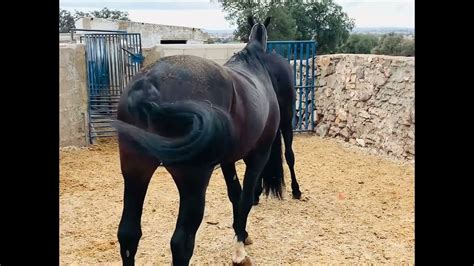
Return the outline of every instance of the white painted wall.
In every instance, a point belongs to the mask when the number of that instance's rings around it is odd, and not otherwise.
[[[75,26],[78,29],[87,29],[110,30],[124,30],[130,33],[140,33],[142,40],[142,47],[151,47],[160,44],[160,40],[186,40],[190,43],[203,43],[209,38],[208,34],[197,28],[193,28],[177,26],[153,24],[147,23],[125,21],[117,20],[94,18],[81,18],[76,21]]]

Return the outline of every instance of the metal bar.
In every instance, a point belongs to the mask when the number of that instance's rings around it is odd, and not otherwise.
[[[130,74],[129,63],[128,61],[129,57],[122,49],[121,55],[122,53],[125,70],[125,75],[124,84],[122,85],[126,86],[128,83],[128,78]],[[127,47],[128,45],[128,36],[124,36],[123,43],[121,43],[121,48],[123,48],[123,46]]]
[[[296,82],[296,68],[297,60],[296,62],[297,52],[297,45],[296,43],[292,43],[293,49],[293,71],[295,88],[295,96],[297,91]],[[293,113],[292,128],[295,129],[296,125],[296,115],[297,117],[296,110],[296,103],[293,103]],[[296,99],[295,100],[296,102]]]
[[[299,61],[299,75],[300,83],[299,81],[300,86],[303,85],[302,82],[302,66],[303,48],[303,43],[299,43],[300,52]],[[299,89],[299,110],[298,108],[299,114],[298,118],[299,116],[297,127],[299,129],[301,129],[302,115],[302,89]]]
[[[88,82],[89,87],[88,89],[89,93],[89,97],[93,96],[92,89],[92,81],[93,77],[92,68],[92,47],[91,38],[87,36],[84,40],[85,40],[86,46],[87,56],[87,64]]]
[[[95,134],[100,133],[116,133],[116,130],[103,130],[105,131],[96,132],[98,131],[94,132]]]
[[[85,38],[86,47],[85,52],[86,50],[86,70],[88,89],[88,96],[91,97],[91,93],[90,91],[91,85],[90,78],[90,43],[88,40],[88,38]],[[88,122],[91,120],[90,113],[91,107],[91,103],[89,100],[87,105],[88,113],[88,121],[87,125],[88,133],[87,131],[88,138],[88,142],[90,145],[92,140],[91,136],[91,132],[92,132],[90,123]]]
[[[132,42],[132,48],[134,56],[137,54],[136,47],[137,40],[136,39],[136,35],[133,35],[131,36],[133,41]],[[137,68],[138,64],[134,62],[132,62],[133,66],[133,71],[132,76],[134,76],[137,71]]]
[[[308,99],[309,89],[305,88],[305,115],[304,113],[305,121],[305,129],[307,129],[309,125],[308,108],[309,103]],[[305,44],[306,56],[306,65],[305,63],[306,69],[306,74],[305,85],[308,85],[309,81],[309,64],[308,60],[309,54],[309,45],[307,44]]]
[[[97,40],[96,36],[91,36],[92,44],[91,48],[92,50],[93,59],[91,63],[92,68],[91,71],[93,71],[93,86],[92,84],[93,95],[98,95],[96,86],[97,82],[97,48]]]
[[[108,96],[110,99],[110,95],[113,95],[115,90],[115,88],[113,80],[114,71],[113,70],[113,61],[114,63],[113,56],[112,36],[108,34],[107,38],[107,45],[108,49],[107,51],[109,62],[109,96]]]
[[[104,88],[103,75],[104,70],[103,63],[103,40],[102,36],[97,36],[97,62],[98,71],[97,74],[97,84],[98,94],[104,95],[103,94],[103,86]]]
[[[91,99],[100,100],[106,98],[103,96],[98,95],[94,96],[91,96]],[[120,95],[109,95],[113,97],[111,98],[119,99],[120,97]]]
[[[131,62],[131,57],[128,53],[124,53],[124,54],[126,61],[126,66],[127,72],[126,81],[124,85],[126,87],[129,81],[129,78],[133,72],[133,70]],[[127,50],[130,46],[131,40],[132,35],[128,35],[124,38],[126,38],[125,47]]]
[[[143,54],[142,47],[141,35],[140,34],[136,34],[138,35],[139,44],[138,42],[139,48],[139,52],[141,56]],[[143,66],[143,61],[141,61],[140,64],[140,70]]]
[[[291,53],[291,45],[289,42],[287,45],[287,59],[288,63],[290,63]]]
[[[281,53],[280,53],[283,58],[285,58],[285,46],[284,45],[280,45]]]
[[[110,80],[109,76],[108,59],[107,45],[107,36],[104,36],[101,43],[102,47],[103,56],[102,59],[103,63],[102,78],[103,89],[101,93],[109,95],[110,91]]]
[[[112,95],[111,94],[110,99],[105,98],[103,99],[91,99],[89,100],[95,104],[106,103],[111,102],[118,103],[119,100],[114,98],[113,99],[114,95]]]
[[[297,88],[310,88],[313,86],[309,85],[301,86],[297,85],[297,86],[294,87]]]
[[[136,41],[136,35],[132,35],[132,49],[134,53],[134,57],[137,53],[136,48],[137,39]],[[134,62],[131,60],[132,58],[129,59],[132,61],[131,63],[133,67],[133,72],[131,78],[137,73],[138,62]]]
[[[123,61],[122,50],[121,50],[123,38],[125,36],[121,36],[117,35],[117,45],[118,43],[117,49],[117,53],[118,57],[117,60],[119,77],[119,85],[122,89],[124,86],[124,81],[123,83],[124,76]]]
[[[107,128],[111,129],[109,128],[113,128],[113,127],[110,122],[108,122],[105,124],[102,123],[98,124],[96,122],[92,122],[92,124],[95,124],[94,127],[96,130],[97,133],[97,129]]]
[[[113,101],[101,101],[100,103],[96,103],[95,102],[94,107],[99,107],[97,108],[104,107],[109,107],[109,103]],[[117,103],[115,100],[113,103]]]
[[[315,41],[313,40],[302,40],[300,41],[269,41],[266,43],[279,44],[284,44],[291,43],[289,44],[298,43],[312,43]]]
[[[96,139],[105,138],[116,137],[117,135],[117,134],[115,131],[114,134],[110,133],[112,134],[100,135],[94,135],[95,140]]]
[[[116,107],[115,109],[104,109],[104,107],[101,108],[103,108],[102,110],[94,109],[93,107],[92,111],[93,114],[102,114],[113,113],[117,111]],[[105,108],[109,107],[108,104]],[[92,106],[94,107],[96,106]]]
[[[117,65],[118,61],[117,50],[117,35],[113,35],[112,37],[113,49],[110,51],[113,53],[114,63],[114,70],[113,68],[114,76],[114,89],[115,87],[113,95],[119,95],[120,87],[119,81],[120,77],[118,70],[118,66]]]
[[[95,124],[99,124],[110,123],[114,121],[113,119],[101,118],[97,118],[95,119],[94,119],[93,123]]]
[[[279,45],[280,50],[280,54],[283,58],[284,57],[285,51],[284,47],[285,49],[284,45]]]
[[[312,120],[311,118],[312,124],[312,128],[310,129],[314,130],[315,125],[314,124],[315,117],[314,116],[314,108],[316,107],[315,96],[315,89],[316,91],[315,84],[316,77],[317,71],[316,73],[315,65],[317,50],[316,42],[313,42],[312,45],[313,49],[312,64],[312,78],[313,76],[312,83],[312,101],[311,110]]]
[[[117,35],[111,35],[110,38],[111,36],[110,42],[111,40],[112,47],[110,50],[111,55],[112,59],[112,74],[113,92],[112,94],[115,94],[117,86],[118,86],[117,81],[118,81],[117,64],[117,42],[116,44]]]
[[[104,54],[104,64],[106,69],[106,73],[104,73],[104,79],[106,79],[107,85],[106,91],[110,94],[112,88],[111,85],[111,66],[110,51],[110,47],[108,44],[109,40],[109,36],[105,35],[103,41],[104,50],[103,48]]]
[[[107,112],[92,112],[91,115],[91,122],[93,122],[97,119],[105,119],[107,118],[112,119],[112,116],[116,115],[116,109],[115,111]]]

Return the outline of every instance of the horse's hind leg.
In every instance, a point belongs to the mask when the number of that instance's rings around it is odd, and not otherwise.
[[[295,160],[294,153],[292,148],[293,136],[293,132],[291,122],[291,118],[285,120],[282,124],[281,131],[283,136],[285,147],[285,158],[289,167],[290,172],[291,176],[291,182],[292,192],[293,198],[297,199],[301,199],[301,192],[299,188],[299,185],[297,181],[295,172],[294,168]]]
[[[170,171],[172,175],[180,194],[180,200],[179,213],[175,230],[171,240],[171,245],[173,265],[188,265],[193,253],[195,242],[195,236],[203,218],[205,203],[205,194],[213,170],[212,166],[211,168],[193,168],[183,169],[185,168],[174,169]]]
[[[223,173],[227,188],[228,197],[232,204],[233,210],[233,227],[236,231],[236,225],[238,217],[239,206],[239,202],[242,189],[237,175],[235,167],[235,163],[222,163],[221,166],[222,173]]]
[[[144,199],[150,179],[159,164],[158,160],[154,159],[133,151],[129,147],[122,144],[120,147],[120,157],[122,174],[124,179],[124,200],[123,211],[118,231],[118,238],[120,245],[120,252],[122,259],[123,265],[134,265],[134,261],[137,250],[138,244],[142,234],[141,227],[141,218]]]
[[[259,176],[257,179],[257,184],[256,184],[254,200],[253,205],[258,205],[259,203],[259,198],[263,191],[263,177],[264,176],[260,175]]]
[[[239,210],[239,202],[242,190],[236,171],[234,163],[227,163],[220,165],[226,182],[228,195],[233,207],[233,226],[235,232],[237,229],[237,225]],[[248,236],[244,242],[245,246],[251,244],[251,240]]]
[[[271,148],[271,144],[263,150],[249,154],[244,160],[246,164],[246,169],[243,184],[243,188],[239,203],[239,207],[238,218],[235,231],[237,236],[236,242],[234,248],[234,253],[232,259],[234,263],[243,263],[246,257],[246,251],[245,253],[244,243],[249,241],[248,239],[248,234],[246,230],[246,226],[248,215],[253,205],[256,182],[269,158]]]

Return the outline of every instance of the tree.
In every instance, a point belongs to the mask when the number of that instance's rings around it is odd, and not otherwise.
[[[401,50],[401,42],[403,38],[403,36],[398,34],[392,33],[387,34],[383,35],[378,46],[374,48],[373,53],[375,54],[396,55],[400,54]]]
[[[75,22],[74,18],[70,12],[66,10],[60,9],[59,16],[59,32],[61,33],[65,33],[69,32],[72,27],[74,27],[74,22]]]
[[[414,39],[404,39],[402,42],[401,54],[399,55],[406,56],[415,56],[415,46]]]
[[[272,17],[269,25],[267,30],[268,32],[268,40],[291,40],[297,38],[296,22],[290,14],[283,8],[275,5],[270,7],[265,17],[270,16]]]
[[[79,11],[75,10],[73,15],[68,10],[60,9],[59,18],[59,33],[65,33],[70,32],[71,29],[75,27],[75,21],[80,18],[85,17],[89,17],[109,19],[113,19],[129,21],[131,20],[128,17],[128,12],[125,12],[117,10],[111,10],[105,7],[104,9],[93,11],[87,12]]]
[[[364,54],[370,54],[373,48],[375,48],[378,44],[378,37],[373,35],[367,34],[351,34],[346,42],[339,48],[339,52],[343,53]]]
[[[238,27],[234,33],[241,40],[247,40],[250,29],[247,25],[247,16],[253,15],[262,21],[268,16],[273,16],[268,30],[269,40],[281,40],[294,39],[298,40],[315,38],[318,43],[318,54],[332,53],[336,52],[338,47],[346,41],[354,25],[353,19],[351,19],[342,11],[342,7],[333,2],[333,0],[311,1],[280,1],[276,0],[268,1],[247,1],[221,0],[220,2],[223,9],[227,14],[226,19]]]
[[[354,28],[354,20],[348,17],[346,13],[342,11],[342,7],[331,0],[324,0],[320,1],[309,1],[305,16],[307,16],[310,23],[307,27],[309,31],[306,35],[315,35],[315,38],[318,43],[318,54],[335,53],[340,46],[343,45],[350,35],[350,31]]]
[[[247,18],[251,15],[261,19],[261,16],[267,14],[269,7],[265,2],[259,3],[252,1],[227,1],[223,0],[225,1],[220,1],[222,6],[223,10],[227,12],[226,20],[230,21],[232,25],[237,25],[237,29],[235,30],[234,34],[236,38],[242,41],[247,41],[249,36],[250,30],[250,26],[248,25]]]
[[[117,10],[111,10],[105,7],[101,10],[97,11],[93,11],[89,14],[93,15],[91,16],[97,18],[112,19],[129,21],[131,20],[128,17],[128,12],[125,12]]]
[[[383,35],[379,43],[379,45],[372,50],[372,53],[377,54],[391,55],[400,56],[414,56],[415,54],[414,43],[414,39],[404,38],[402,34],[388,33],[390,34]]]

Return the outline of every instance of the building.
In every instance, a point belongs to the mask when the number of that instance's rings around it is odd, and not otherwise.
[[[108,19],[85,17],[77,20],[75,24],[75,29],[110,30],[117,30],[126,31],[129,33],[141,33],[142,47],[147,48],[159,44],[201,44],[206,42],[210,37],[208,34],[200,29],[187,27],[166,25],[154,24],[138,22]],[[76,34],[81,35],[87,33],[77,30]]]

